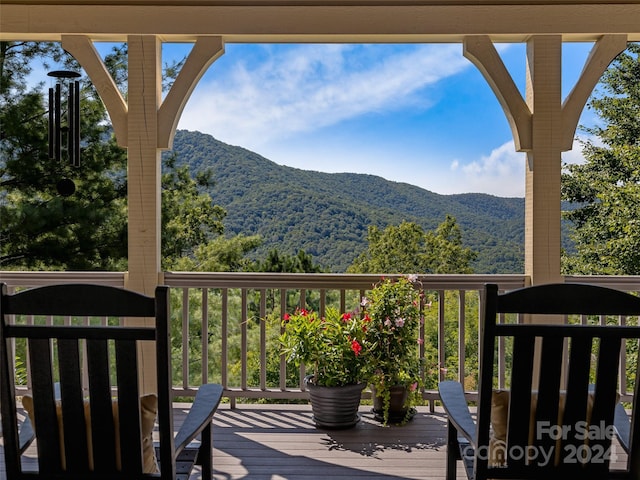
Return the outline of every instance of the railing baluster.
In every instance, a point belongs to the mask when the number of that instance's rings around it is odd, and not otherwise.
[[[459,297],[458,302],[458,375],[458,381],[464,385],[465,377],[465,324],[466,326],[465,317],[465,290],[459,290],[458,293]]]
[[[201,370],[201,379],[202,383],[208,383],[208,340],[209,336],[208,315],[208,289],[203,287],[201,294],[202,303],[201,324],[201,347],[202,351]]]
[[[189,340],[189,287],[182,288],[182,314],[181,318],[182,322],[181,328],[182,332],[182,377],[182,387],[185,391],[189,386],[189,350],[188,346]]]
[[[260,389],[264,391],[267,389],[267,342],[266,321],[260,321]],[[259,309],[260,315],[260,319],[265,319],[267,314],[267,306],[266,301],[267,294],[266,289],[259,290],[260,298],[260,305]]]
[[[241,339],[241,389],[246,390],[248,385],[247,376],[247,353],[248,349],[247,347],[248,343],[247,338],[248,315],[247,300],[247,288],[241,288],[241,314],[239,319],[240,323]]]
[[[437,290],[438,300],[438,377],[440,381],[445,380],[446,367],[445,344],[445,290]]]
[[[228,337],[229,333],[228,324],[228,288],[222,288],[221,291],[221,383],[224,389],[229,389],[228,376]],[[232,407],[235,406],[235,398],[232,398]]]
[[[280,357],[280,374],[279,385],[281,391],[286,391],[286,380],[287,378],[286,361],[285,355],[281,354]],[[278,319],[280,322],[284,317],[285,313],[287,313],[286,296],[286,289],[281,288],[279,291],[280,293],[280,313]],[[280,334],[284,333],[284,327],[280,324]]]

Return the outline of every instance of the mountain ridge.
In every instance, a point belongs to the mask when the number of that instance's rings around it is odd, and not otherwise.
[[[368,225],[376,225],[381,228],[404,221],[416,222],[426,230],[434,230],[450,214],[455,217],[462,231],[463,243],[479,254],[473,266],[476,273],[519,273],[523,272],[524,218],[524,199],[494,196],[480,193],[442,195],[405,183],[391,181],[375,175],[350,173],[325,173],[281,165],[245,148],[226,144],[207,134],[179,129],[174,139],[173,150],[177,156],[176,165],[188,165],[192,174],[208,169],[212,170],[214,185],[207,190],[214,202],[228,211],[224,222],[226,235],[262,235],[264,243],[254,254],[263,258],[267,251],[275,247],[282,252],[294,254],[301,248],[313,256],[314,261],[333,272],[343,272],[367,245],[366,240]]]

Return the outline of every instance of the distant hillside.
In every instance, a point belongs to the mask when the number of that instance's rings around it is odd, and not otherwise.
[[[330,174],[281,166],[251,151],[222,143],[209,135],[196,132],[178,131],[174,141],[174,150],[178,155],[178,165],[188,164],[193,172],[209,168],[213,171],[215,184],[209,192],[215,203],[225,208],[228,214],[225,220],[226,234],[261,234],[265,243],[256,254],[261,256],[275,246],[282,252],[296,253],[299,248],[314,256],[315,261],[335,272],[343,272],[366,246],[367,227],[373,224],[382,227],[405,220],[416,222],[430,231],[442,222],[447,214],[453,215],[462,229],[464,243],[480,254],[474,265],[475,273],[521,273],[523,268],[524,224],[524,198],[504,198],[481,194],[440,195],[409,184],[393,182],[371,175],[344,173]]]

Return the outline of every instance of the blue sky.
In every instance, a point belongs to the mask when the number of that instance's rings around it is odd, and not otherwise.
[[[524,196],[524,154],[515,152],[510,130],[500,105],[477,68],[463,56],[461,44],[394,45],[318,44],[272,45],[226,44],[225,53],[211,66],[194,91],[183,113],[178,128],[205,132],[224,142],[249,149],[279,164],[310,170],[375,174],[390,180],[410,183],[441,194],[479,192],[503,196]],[[583,67],[591,44],[566,44],[563,53],[563,95],[569,92]],[[525,45],[506,45],[497,45],[504,62],[523,93],[525,83]],[[163,47],[163,62],[184,56],[190,49],[189,45],[170,44]],[[580,147],[564,155],[566,161],[580,161]],[[590,122],[586,110],[582,122]]]

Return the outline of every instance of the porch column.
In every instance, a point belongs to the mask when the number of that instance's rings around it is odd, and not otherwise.
[[[551,36],[534,36],[527,44],[527,60],[526,101],[532,114],[531,149],[527,151],[525,203],[525,273],[531,280],[532,284],[537,284],[562,281],[560,261],[561,245],[561,205],[560,198],[562,138],[561,58],[562,50],[562,43],[560,35]]]
[[[128,36],[128,162],[127,166],[128,204],[128,273],[125,287],[151,296],[161,280],[161,245],[160,240],[161,210],[161,151],[158,147],[158,111],[161,101],[161,43],[156,36]]]

